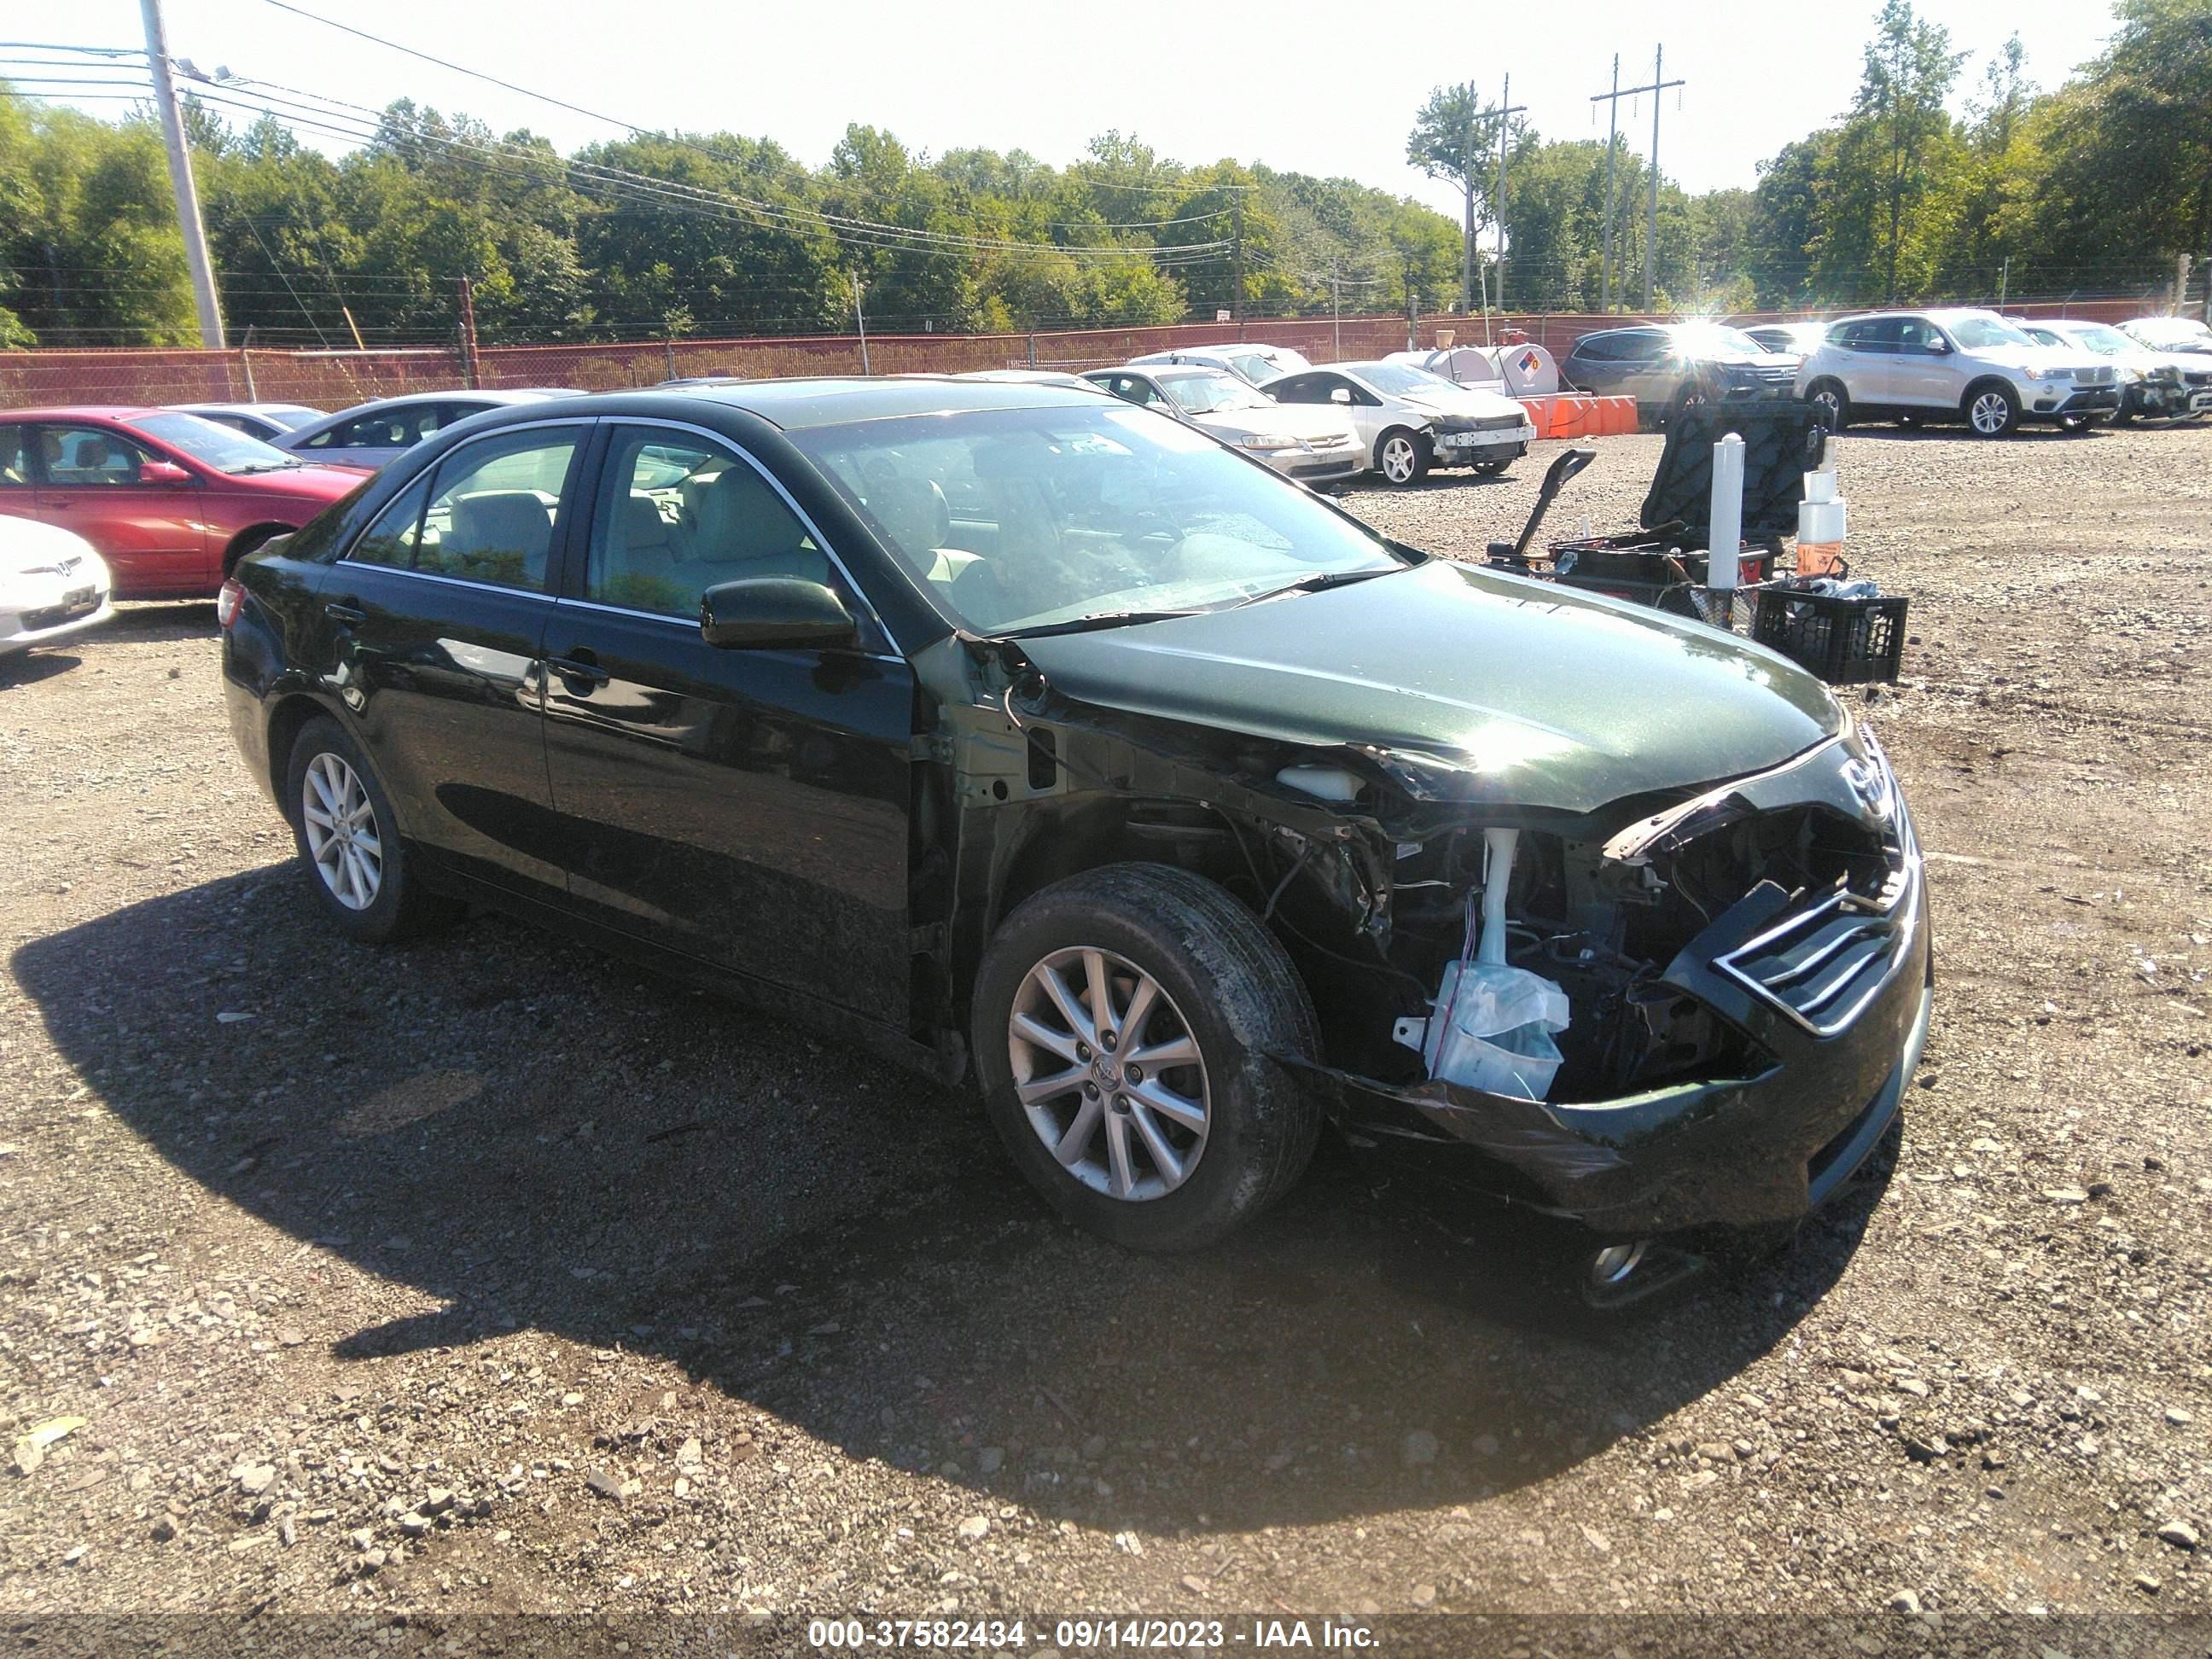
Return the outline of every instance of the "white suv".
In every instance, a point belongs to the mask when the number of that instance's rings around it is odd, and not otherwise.
[[[1798,395],[1826,409],[1838,430],[1853,419],[1963,420],[1980,436],[2009,434],[2023,421],[2050,422],[2073,431],[2112,417],[2121,403],[2114,368],[2085,349],[2064,350],[2038,344],[1994,312],[1975,308],[1873,313],[1838,320],[1800,366],[1796,384]]]

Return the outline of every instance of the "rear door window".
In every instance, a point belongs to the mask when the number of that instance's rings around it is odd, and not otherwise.
[[[551,591],[553,556],[574,492],[573,474],[586,428],[563,425],[501,433],[464,445],[389,504],[347,555],[348,560],[533,592]]]
[[[142,467],[150,457],[148,452],[116,433],[104,428],[50,425],[39,429],[37,443],[45,483],[58,488],[115,487],[138,483]]]
[[[17,425],[0,425],[0,491],[29,489],[33,482],[33,471],[27,447],[27,428]]]

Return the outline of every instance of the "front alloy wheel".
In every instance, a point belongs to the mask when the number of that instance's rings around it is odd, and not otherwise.
[[[2002,436],[2010,432],[2016,424],[2018,416],[2017,405],[2010,393],[2001,387],[1988,386],[1977,391],[1969,399],[1967,411],[1970,425],[1978,434],[1985,437]]]
[[[1019,904],[998,930],[977,969],[970,1032],[986,1107],[1014,1164],[1064,1218],[1124,1247],[1164,1252],[1214,1244],[1285,1193],[1307,1163],[1321,1124],[1321,1103],[1299,1065],[1321,1053],[1312,1006],[1287,954],[1251,910],[1215,882],[1176,866],[1129,862],[1097,867],[1053,883]]]
[[[1412,484],[1427,471],[1427,459],[1421,443],[1415,434],[1401,429],[1387,434],[1378,449],[1378,467],[1387,481],[1395,485]]]
[[[1112,951],[1085,946],[1056,951],[1030,969],[1008,1019],[1007,1043],[1015,1089],[1030,1127],[1060,1164],[1085,1186],[1118,1200],[1144,1201],[1170,1193],[1190,1176],[1204,1152],[1210,1118],[1206,1067],[1191,1029],[1157,979]]]
[[[313,757],[305,769],[300,807],[311,861],[331,896],[349,910],[363,911],[373,906],[382,886],[384,843],[374,805],[356,774],[341,756],[325,751]]]

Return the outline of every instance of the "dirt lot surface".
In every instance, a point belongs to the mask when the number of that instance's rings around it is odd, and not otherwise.
[[[2012,441],[1856,433],[1842,460],[1860,568],[1913,598],[1906,684],[1860,696],[1904,776],[1932,862],[1939,1012],[1893,1176],[1864,1182],[1780,1257],[1638,1320],[1581,1316],[1548,1276],[1556,1243],[1510,1216],[1443,1212],[1330,1150],[1285,1208],[1211,1256],[1169,1261],[1122,1255],[1050,1222],[1006,1164],[969,1101],[497,919],[391,953],[337,943],[312,915],[280,820],[234,755],[221,712],[210,607],[132,607],[112,629],[0,677],[0,1611],[165,1609],[1158,1613],[1393,1610],[2212,1610],[2212,428]],[[1407,538],[1466,556],[1519,526],[1547,453],[1503,480],[1355,495],[1355,508]],[[1557,529],[1632,524],[1660,441],[1612,439],[1558,508]],[[55,1419],[82,1423],[40,1449],[15,1443]]]

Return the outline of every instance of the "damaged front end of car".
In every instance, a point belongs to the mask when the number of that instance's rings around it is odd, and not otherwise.
[[[1893,1119],[1927,1030],[1932,971],[1921,858],[1894,775],[1871,732],[1838,713],[1830,732],[1778,765],[1708,787],[1665,787],[1592,806],[1513,799],[1513,767],[1384,742],[1306,744],[1104,704],[1064,691],[1015,641],[952,640],[929,678],[944,688],[934,745],[941,797],[917,811],[916,890],[950,896],[925,927],[936,963],[915,1003],[957,1025],[969,963],[996,920],[1028,892],[1087,864],[1133,857],[1196,869],[1240,895],[1279,938],[1312,993],[1324,1052],[1273,1056],[1302,1073],[1353,1144],[1413,1158],[1434,1173],[1595,1230],[1595,1277],[1628,1277],[1648,1242],[1710,1228],[1756,1228],[1798,1219],[1858,1169]],[[1531,993],[1565,1015],[1538,1035],[1541,1061],[1486,1070],[1449,1058],[1464,992],[1481,976]],[[951,883],[924,878],[930,858],[957,866]]]

